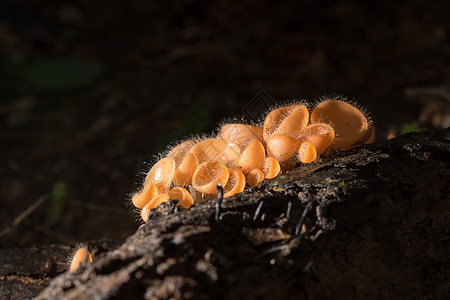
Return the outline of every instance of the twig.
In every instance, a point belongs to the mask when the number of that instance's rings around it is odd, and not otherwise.
[[[2,237],[10,232],[16,227],[29,215],[41,205],[45,200],[49,199],[49,195],[47,194],[40,197],[31,205],[15,218],[13,222],[8,226],[0,232],[0,237]]]

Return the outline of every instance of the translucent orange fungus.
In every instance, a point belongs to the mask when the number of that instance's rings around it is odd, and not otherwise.
[[[191,195],[185,188],[181,187],[175,187],[170,190],[169,194],[169,198],[172,199],[177,200],[180,202],[177,204],[187,209],[188,208],[194,204],[193,198]]]
[[[224,140],[228,142],[231,142],[237,145],[242,152],[252,140],[256,140],[263,141],[263,129],[260,127],[242,124],[227,124],[222,126],[218,135],[219,138]]]
[[[271,157],[267,157],[264,162],[262,170],[266,179],[271,179],[275,177],[280,173],[281,169],[280,164],[275,158]]]
[[[366,117],[359,109],[347,102],[339,100],[325,100],[318,104],[313,110],[311,114],[311,124],[322,123],[332,124],[335,134],[335,138],[331,146],[329,146],[337,150],[346,150],[352,148],[352,145],[363,137],[368,128],[368,122]]]
[[[255,170],[251,170],[247,175],[247,184],[251,187],[252,187],[258,184],[264,180],[264,173],[259,169],[253,169]]]
[[[77,270],[82,263],[90,263],[92,262],[92,258],[91,255],[87,249],[83,247],[81,247],[81,248],[77,250],[72,259],[69,270],[71,272]]]
[[[270,112],[265,119],[263,127],[263,137],[266,142],[274,134],[280,134],[289,136],[293,137],[297,137],[301,132],[308,124],[309,116],[308,110],[305,105],[301,104],[297,104],[288,106],[281,107]]]
[[[261,168],[264,163],[265,159],[265,149],[261,142],[257,140],[253,140],[245,149],[242,153],[239,159],[238,164],[239,168],[245,173],[247,173],[254,169]]]
[[[225,187],[229,177],[228,169],[223,163],[216,161],[208,161],[203,163],[198,167],[194,173],[192,180],[192,186],[198,191],[202,193],[209,194],[213,194],[217,192],[216,185],[218,183]]]
[[[293,137],[277,134],[273,134],[267,141],[267,152],[268,156],[274,157],[276,159],[281,163],[287,160],[291,157],[297,152],[299,145],[299,141]]]
[[[229,174],[229,178],[227,183],[224,187],[223,189],[224,197],[229,197],[235,194],[240,193],[245,189],[246,181],[245,176],[242,171],[237,168],[232,168],[228,170]]]
[[[317,152],[313,144],[309,142],[304,142],[300,145],[299,150],[299,160],[303,163],[309,163],[313,161],[317,158]]]

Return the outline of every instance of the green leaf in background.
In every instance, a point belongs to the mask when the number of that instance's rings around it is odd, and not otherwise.
[[[77,58],[55,58],[32,63],[25,67],[23,75],[27,81],[36,87],[43,90],[60,91],[76,89],[92,83],[99,77],[103,69],[103,64],[98,60],[92,60]]]
[[[67,184],[63,181],[58,181],[54,183],[51,191],[50,202],[50,206],[47,211],[46,220],[45,222],[48,227],[50,227],[56,223],[59,219],[64,208],[67,197]]]
[[[414,132],[418,132],[422,131],[421,129],[416,126],[412,124],[404,124],[401,129],[401,134],[404,134]]]

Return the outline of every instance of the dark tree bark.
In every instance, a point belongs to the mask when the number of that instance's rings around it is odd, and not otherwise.
[[[172,203],[161,205],[146,224],[142,226],[120,246],[94,258],[94,262],[72,273],[65,273],[52,280],[37,299],[114,298],[126,299],[135,298],[159,299],[180,298],[256,299],[379,298],[446,298],[450,289],[450,188],[450,128],[436,133],[427,132],[404,135],[392,140],[331,156],[319,162],[301,167],[228,199],[224,199],[220,207],[220,218],[216,219],[216,201],[201,202],[188,210],[179,211]]]

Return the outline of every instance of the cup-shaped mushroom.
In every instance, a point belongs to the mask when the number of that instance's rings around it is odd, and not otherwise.
[[[187,186],[191,184],[193,174],[196,169],[198,165],[198,161],[197,157],[193,154],[191,153],[187,153],[175,171],[175,173],[173,179],[173,184],[176,186]]]
[[[365,134],[362,138],[353,144],[352,146],[359,146],[363,144],[370,144],[374,142],[375,140],[375,134],[376,136],[375,128],[372,123],[370,125]]]
[[[144,184],[144,185],[140,191],[136,193],[132,196],[132,202],[134,206],[140,209],[141,209],[156,196],[161,193],[161,192],[154,183],[150,182],[146,184]]]
[[[184,188],[182,187],[175,187],[170,190],[169,194],[169,198],[174,200],[178,200],[180,202],[176,205],[179,205],[186,209],[190,207],[194,203],[192,195]]]
[[[225,186],[227,182],[229,177],[228,168],[222,163],[218,161],[208,161],[199,165],[195,171],[193,175],[192,182],[192,186],[198,191],[205,194],[215,194],[217,191],[216,184],[220,183],[223,186]]]
[[[311,124],[320,123],[325,123],[332,124],[335,132],[335,138],[330,147],[337,150],[346,150],[355,146],[351,146],[364,136],[368,128],[368,124],[367,119],[363,113],[359,109],[345,101],[337,100],[325,100],[317,105],[313,110],[311,114]]]
[[[322,154],[330,145],[333,142],[335,135],[333,128],[329,124],[323,123],[315,123],[317,124],[312,124],[308,126],[303,130],[301,134],[300,141],[307,141],[313,144],[316,149],[318,155]]]
[[[264,177],[268,179],[271,179],[275,177],[279,174],[281,170],[280,163],[275,158],[271,157],[267,157],[263,165],[262,170],[264,174]]]
[[[169,195],[167,194],[160,194],[155,197],[148,203],[142,208],[141,213],[141,217],[145,223],[147,221],[150,214],[151,209],[153,209],[157,207],[160,204],[169,200]]]
[[[198,142],[194,140],[187,140],[183,142],[174,147],[167,155],[166,157],[172,158],[175,162],[177,168],[180,164],[181,164],[187,154],[190,150],[190,149]]]
[[[257,140],[262,141],[263,129],[260,127],[243,124],[226,124],[221,127],[219,132],[218,137],[228,142],[231,142],[237,145],[242,152],[252,140]]]
[[[72,272],[78,269],[81,264],[84,263],[90,263],[92,262],[92,258],[91,255],[87,249],[83,247],[81,247],[81,248],[77,250],[73,256],[70,266],[69,271]]]
[[[267,141],[266,148],[267,146],[267,152],[268,156],[274,157],[280,163],[285,161],[292,157],[297,151],[299,146],[299,141],[295,138],[286,135],[274,134]]]
[[[288,106],[281,107],[270,112],[265,119],[263,127],[263,139],[267,142],[270,137],[274,134],[280,134],[289,136],[294,137],[298,137],[303,129],[307,126],[309,119],[309,114],[308,110],[305,105],[301,104],[297,104]]]
[[[257,140],[253,140],[245,149],[242,153],[240,157],[238,162],[238,166],[245,174],[249,173],[252,169],[260,169],[264,163],[265,159],[265,149],[262,143]]]
[[[224,140],[216,138],[209,138],[198,143],[191,148],[190,151],[193,154],[198,158],[199,163],[202,163],[206,161],[219,161],[227,165],[232,166],[236,166],[236,165],[241,153],[239,147],[233,143],[224,141]]]
[[[251,187],[252,187],[258,184],[264,180],[264,173],[259,169],[252,169],[247,175],[247,184]]]
[[[145,184],[148,184],[150,182],[154,183],[159,189],[168,190],[172,182],[175,172],[175,161],[171,158],[166,157],[158,161],[150,170],[147,175],[145,180]]]
[[[226,184],[223,189],[224,197],[229,197],[235,194],[240,193],[245,189],[246,181],[245,176],[241,170],[237,168],[232,168],[228,169],[229,174],[229,178],[227,183]]]
[[[302,143],[299,148],[299,160],[303,163],[310,163],[316,159],[317,157],[317,152],[313,144],[307,141],[306,141]]]

